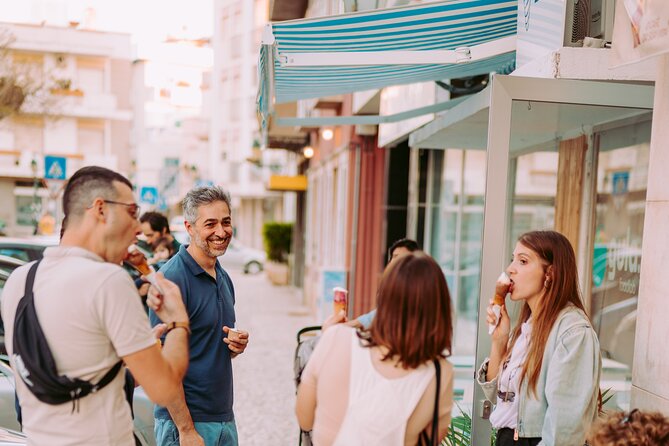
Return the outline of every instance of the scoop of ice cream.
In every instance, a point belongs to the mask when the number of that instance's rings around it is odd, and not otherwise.
[[[496,294],[494,300],[497,299],[501,303],[493,302],[501,306],[504,302],[504,298],[508,292],[511,285],[511,280],[508,275],[503,271],[498,278],[496,284],[495,290]]]

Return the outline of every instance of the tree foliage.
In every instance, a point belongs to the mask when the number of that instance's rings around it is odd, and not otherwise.
[[[15,41],[14,37],[8,30],[0,28],[0,120],[9,116],[21,113],[28,103],[35,106],[35,110],[45,113],[51,108],[53,99],[49,93],[50,76],[41,74],[37,76],[29,65],[15,61],[12,45]]]

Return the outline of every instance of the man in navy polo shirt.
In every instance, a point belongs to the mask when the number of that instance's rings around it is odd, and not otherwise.
[[[233,411],[233,380],[231,359],[244,351],[248,342],[248,333],[240,329],[237,342],[228,339],[229,329],[235,326],[234,288],[230,278],[217,261],[217,257],[225,253],[232,236],[232,225],[230,207],[230,196],[219,187],[199,187],[188,192],[183,201],[185,225],[191,239],[191,245],[182,245],[178,253],[160,269],[164,276],[179,286],[190,320],[191,335],[189,343],[190,355],[190,364],[183,382],[183,394],[165,407],[156,407],[154,414],[157,446],[188,445],[238,445],[238,440]],[[160,322],[152,311],[150,315],[152,326]]]

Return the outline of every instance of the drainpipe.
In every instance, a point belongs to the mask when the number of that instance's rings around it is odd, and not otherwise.
[[[353,201],[352,228],[350,262],[349,286],[348,303],[348,312],[347,316],[352,317],[355,299],[355,285],[357,261],[358,216],[359,199],[360,189],[360,174],[361,152],[361,143],[356,143],[351,145],[355,152],[355,163]]]

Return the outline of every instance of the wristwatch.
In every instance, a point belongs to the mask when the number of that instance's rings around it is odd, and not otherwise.
[[[165,333],[166,334],[173,330],[178,328],[182,328],[186,330],[189,336],[191,334],[190,325],[189,327],[189,322],[170,322],[165,325],[167,325],[167,329]]]

